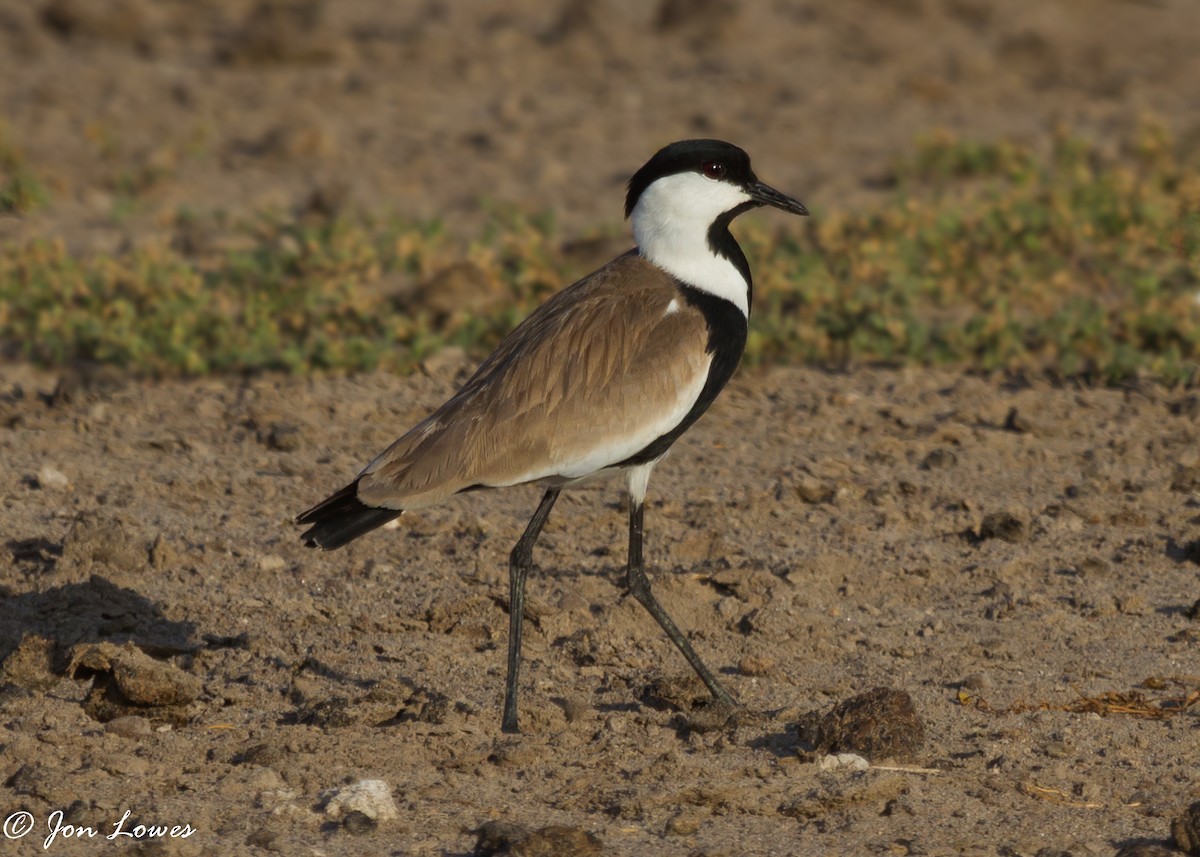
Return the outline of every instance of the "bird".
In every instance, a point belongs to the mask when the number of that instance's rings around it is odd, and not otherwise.
[[[623,477],[629,500],[629,535],[624,587],[653,617],[705,685],[717,705],[736,705],[653,594],[643,563],[644,504],[651,472],[676,440],[707,410],[737,368],[746,346],[753,279],[747,259],[728,228],[736,216],[764,205],[803,217],[809,213],[801,202],[759,181],[743,148],[714,138],[674,142],[660,149],[628,180],[624,214],[631,224],[635,247],[547,299],[511,331],[449,400],[382,451],[347,485],[294,518],[308,547],[334,550],[410,511],[435,505],[464,492],[537,483],[545,492],[509,556],[509,631],[501,732],[519,733],[517,696],[525,586],[538,538],[562,490],[607,477]]]

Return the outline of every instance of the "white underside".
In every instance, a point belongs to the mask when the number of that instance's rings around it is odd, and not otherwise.
[[[708,179],[694,171],[659,178],[643,191],[631,215],[634,237],[641,255],[679,280],[698,289],[728,300],[748,315],[748,284],[736,267],[727,259],[714,253],[708,245],[708,229],[717,217],[748,201],[750,196],[733,184]]]
[[[618,468],[611,467],[599,470],[584,476],[572,479],[564,479],[560,477],[548,477],[538,481],[542,484],[559,488],[571,488],[613,478],[619,475],[626,479],[626,490],[635,502],[641,502],[645,497],[651,472],[656,464],[668,453],[664,452],[662,456],[647,463]]]

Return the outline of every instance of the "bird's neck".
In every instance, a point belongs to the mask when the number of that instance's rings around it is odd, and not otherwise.
[[[708,225],[686,217],[676,218],[655,216],[656,211],[643,209],[640,203],[631,214],[633,233],[640,255],[686,285],[728,301],[748,317],[751,303],[752,281],[746,257],[728,229],[729,222],[740,212],[729,212]]]

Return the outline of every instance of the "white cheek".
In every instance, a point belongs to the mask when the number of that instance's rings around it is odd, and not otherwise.
[[[681,226],[699,224],[705,229],[718,216],[748,201],[750,197],[742,189],[728,183],[706,178],[697,173],[689,172],[664,177],[654,182],[643,193],[637,204],[647,220],[663,224],[671,222]]]
[[[750,200],[749,195],[734,185],[708,179],[696,173],[683,173],[659,178],[643,191],[631,215],[634,236],[642,256],[685,283],[728,300],[736,305],[744,314],[748,314],[748,283],[729,259],[715,254],[708,242],[708,232],[715,219]]]

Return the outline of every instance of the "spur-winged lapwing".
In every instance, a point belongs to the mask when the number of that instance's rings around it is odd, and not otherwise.
[[[531,568],[533,547],[561,490],[598,477],[623,473],[630,500],[629,550],[625,581],[629,591],[648,610],[720,703],[734,703],[651,593],[642,560],[644,499],[651,470],[680,436],[703,414],[734,372],[745,348],[752,279],[746,258],[729,231],[731,220],[750,209],[769,205],[800,216],[808,213],[800,202],[758,181],[744,150],[719,140],[688,140],[665,146],[631,177],[624,212],[631,221],[637,247],[555,295],[517,326],[450,400],[383,451],[348,485],[296,518],[310,527],[302,536],[308,546],[335,549],[413,509],[429,506],[464,491],[539,483],[547,490],[510,556],[510,628],[502,730],[517,732],[517,697],[525,579]]]

